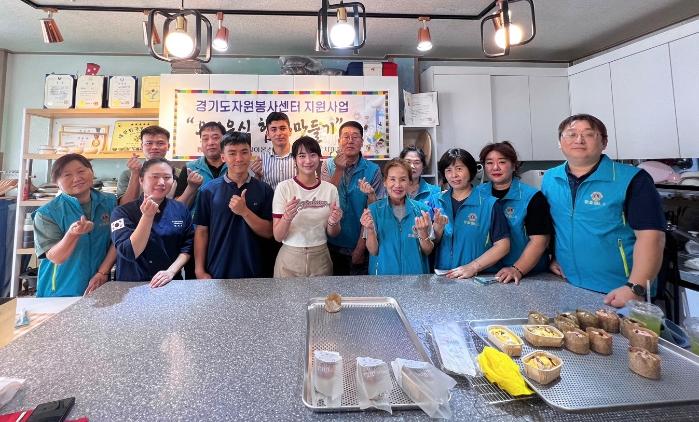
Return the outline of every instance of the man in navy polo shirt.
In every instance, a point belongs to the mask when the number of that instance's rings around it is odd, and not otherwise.
[[[273,191],[269,185],[249,176],[251,156],[251,138],[249,133],[230,131],[225,134],[221,142],[223,159],[227,166],[227,171],[223,176],[213,180],[200,189],[194,220],[196,227],[194,240],[195,272],[198,279],[219,279],[260,277],[262,271],[260,243],[262,238],[272,238],[272,209]]]

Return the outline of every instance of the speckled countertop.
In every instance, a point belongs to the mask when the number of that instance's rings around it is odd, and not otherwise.
[[[345,296],[390,296],[396,298],[424,343],[424,326],[438,321],[524,317],[530,308],[549,313],[581,307],[595,309],[601,305],[602,295],[575,288],[554,278],[526,279],[520,286],[504,285],[479,286],[470,281],[453,282],[437,276],[411,277],[333,277],[321,279],[178,281],[156,290],[144,284],[111,282],[0,351],[0,375],[28,379],[24,388],[0,413],[31,407],[45,401],[75,396],[77,401],[70,417],[88,416],[91,421],[256,420],[321,420],[352,419],[365,420],[389,417],[383,412],[316,414],[305,408],[301,400],[306,325],[305,306],[309,299],[336,291]],[[537,399],[489,406],[462,380],[452,395],[453,420],[635,420],[689,420],[699,418],[699,405],[585,414],[568,414],[553,409]],[[393,420],[428,418],[418,410],[394,412]]]

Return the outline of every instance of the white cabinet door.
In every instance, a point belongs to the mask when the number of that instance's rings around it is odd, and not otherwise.
[[[493,129],[494,141],[510,141],[516,149],[520,160],[533,160],[529,98],[529,78],[525,76],[492,76],[491,82],[492,86]]]
[[[607,130],[608,138],[608,143],[605,153],[612,158],[617,158],[616,126],[615,125],[612,94],[610,67],[608,63],[570,76],[569,80],[570,98],[571,110],[572,114],[589,114],[595,116],[603,122]]]
[[[491,79],[489,75],[434,75],[434,90],[438,92],[439,124],[436,145],[438,158],[449,148],[458,147],[463,148],[476,157],[483,145],[493,141],[491,93]]]
[[[558,124],[570,115],[570,108],[567,77],[538,77],[530,76],[529,80],[533,154],[533,160],[563,160],[564,158],[558,146]]]
[[[668,44],[664,44],[610,63],[617,141],[618,157],[622,159],[637,159],[670,158],[679,156],[679,149]]]
[[[699,99],[699,34],[695,34],[669,43],[676,111],[677,125],[679,140],[679,156],[684,158],[699,157]]]

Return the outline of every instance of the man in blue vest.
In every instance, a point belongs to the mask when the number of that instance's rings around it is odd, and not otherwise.
[[[555,230],[555,257],[550,269],[574,285],[607,294],[604,300],[606,304],[621,308],[630,299],[643,300],[649,280],[654,280],[660,268],[665,240],[664,230],[665,224],[660,198],[649,174],[637,168],[615,162],[602,153],[608,142],[606,126],[592,115],[580,114],[566,118],[559,126],[559,145],[567,161],[563,164],[547,171],[542,182],[542,191],[549,202]]]
[[[175,192],[175,196],[178,201],[194,209],[194,204],[199,188],[208,182],[226,173],[227,169],[226,165],[222,158],[221,141],[226,131],[225,127],[221,123],[212,121],[201,126],[199,133],[201,144],[202,157],[186,164],[186,171],[181,171],[177,181],[177,188]]]
[[[341,231],[339,235],[328,239],[328,245],[333,265],[333,275],[367,274],[365,239],[360,235],[361,231],[360,218],[365,208],[379,197],[383,196],[384,188],[380,169],[376,164],[363,158],[361,152],[363,144],[363,128],[361,124],[355,121],[347,121],[340,126],[339,135],[339,141],[340,151],[336,157],[323,162],[321,170],[322,179],[334,184],[338,189],[340,204],[343,214],[341,222]]]

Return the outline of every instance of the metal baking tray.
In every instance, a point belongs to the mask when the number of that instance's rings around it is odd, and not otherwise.
[[[535,350],[547,350],[562,359],[563,365],[560,378],[548,385],[541,385],[525,377],[527,382],[545,402],[554,407],[569,412],[580,412],[595,410],[630,407],[652,406],[693,402],[699,402],[699,390],[696,383],[699,378],[699,357],[661,338],[659,342],[659,353],[661,360],[661,380],[650,380],[633,373],[628,367],[628,340],[620,334],[613,334],[613,355],[603,356],[591,351],[588,355],[578,355],[563,348],[532,347],[524,338],[522,325],[527,323],[527,318],[520,319],[484,320],[469,321],[470,326],[486,343],[491,344],[487,338],[487,325],[505,325],[522,338],[524,342],[522,357]],[[513,358],[524,371],[521,358]]]
[[[357,398],[356,377],[356,357],[366,356],[383,360],[388,365],[397,358],[424,361],[432,363],[428,355],[395,299],[388,297],[342,297],[342,310],[336,313],[330,313],[324,310],[324,298],[314,298],[309,301],[307,308],[306,358],[302,398],[305,405],[312,410],[320,412],[341,411],[360,411]],[[343,393],[340,406],[334,407],[326,406],[322,399],[314,401],[313,388],[311,378],[313,371],[313,352],[317,350],[328,350],[340,353],[343,359]],[[401,389],[392,376],[393,388],[390,394],[389,401],[393,409],[419,409],[414,403]]]

